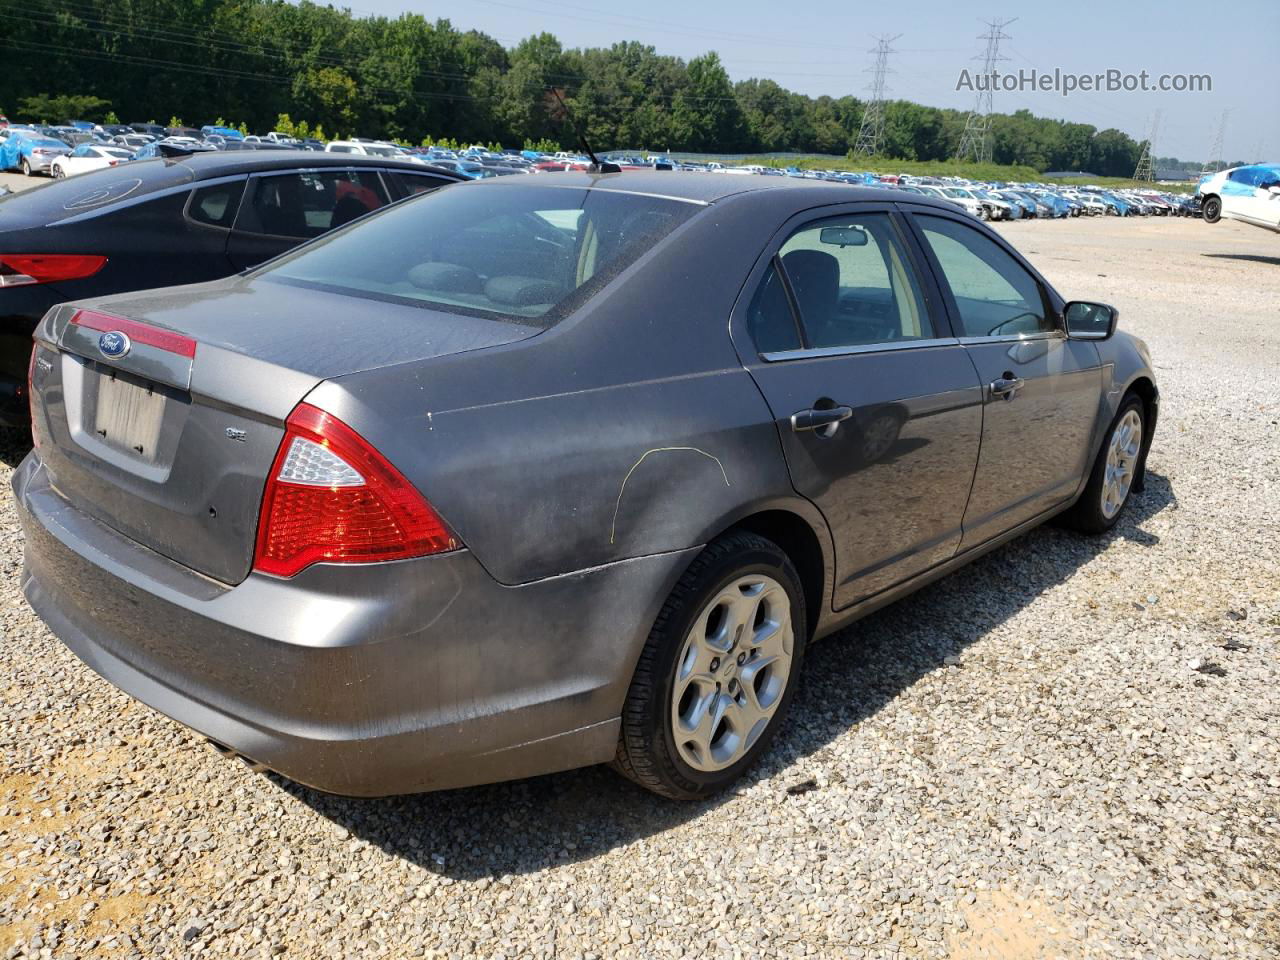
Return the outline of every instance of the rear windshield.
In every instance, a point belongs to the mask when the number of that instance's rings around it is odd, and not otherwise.
[[[674,200],[609,191],[529,185],[494,187],[457,185],[394,206],[348,230],[333,234],[265,267],[259,276],[347,294],[427,306],[446,311],[546,326],[562,319],[699,209],[699,205]]]
[[[159,160],[133,161],[115,167],[51,181],[0,198],[0,229],[11,229],[52,224],[72,217],[103,209],[128,198],[133,198],[192,180],[190,171],[178,165]]]

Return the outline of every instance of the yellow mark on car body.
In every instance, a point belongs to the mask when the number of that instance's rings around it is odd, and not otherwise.
[[[624,476],[615,505],[611,528],[610,545],[615,543],[617,519],[623,494],[628,481],[637,468],[652,454],[666,452],[691,452],[713,460],[721,471],[726,487],[731,485],[721,461],[713,455],[699,448],[689,446],[658,447],[648,450],[634,463]]]

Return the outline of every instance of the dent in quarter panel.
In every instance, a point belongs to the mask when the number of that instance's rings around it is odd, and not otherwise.
[[[522,583],[627,558],[662,553],[699,545],[718,532],[725,519],[747,505],[792,492],[770,413],[749,375],[739,368],[692,376],[469,408],[424,412],[393,424],[357,426],[366,436],[395,435],[402,458],[395,463],[415,484],[495,579],[507,584]],[[308,399],[340,416],[369,417],[343,389],[342,381],[329,381]],[[662,448],[690,449],[653,453]]]

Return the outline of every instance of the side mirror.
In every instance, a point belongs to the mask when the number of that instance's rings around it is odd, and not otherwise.
[[[1091,340],[1105,340],[1114,334],[1118,321],[1118,310],[1110,305],[1084,301],[1073,301],[1066,304],[1064,312],[1067,333],[1072,339]]]

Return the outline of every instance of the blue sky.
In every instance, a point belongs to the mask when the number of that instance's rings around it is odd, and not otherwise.
[[[1280,156],[1280,0],[1238,0],[1227,8],[1178,0],[1158,5],[1079,0],[1030,11],[1025,3],[988,10],[940,0],[862,4],[816,0],[791,4],[773,0],[653,0],[608,4],[576,0],[476,0],[447,4],[414,0],[359,0],[352,12],[392,15],[407,11],[450,20],[457,28],[482,30],[509,47],[532,33],[549,30],[568,47],[605,46],[624,39],[652,44],[661,53],[688,58],[715,49],[734,80],[765,75],[802,93],[865,96],[876,36],[901,34],[890,62],[889,95],[931,105],[968,109],[975,94],[955,90],[962,68],[979,69],[984,20],[1018,18],[1004,30],[1012,38],[1002,43],[1003,68],[1092,74],[1112,68],[1129,73],[1212,75],[1212,93],[1076,93],[1069,97],[1041,91],[996,92],[993,107],[1000,112],[1026,108],[1035,114],[1118,128],[1142,140],[1155,110],[1162,111],[1156,154],[1204,160],[1222,111],[1230,108],[1224,140],[1224,159],[1254,159],[1259,146],[1270,160]]]

